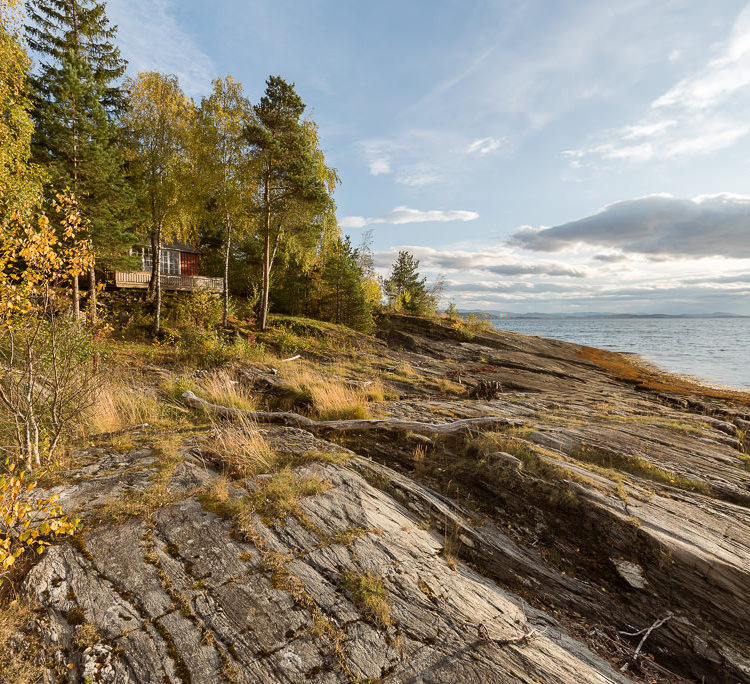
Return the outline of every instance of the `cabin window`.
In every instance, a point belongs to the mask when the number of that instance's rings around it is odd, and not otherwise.
[[[169,275],[178,275],[181,273],[180,264],[180,253],[175,250],[161,250],[161,273]]]
[[[181,263],[180,252],[176,250],[161,249],[161,259],[160,270],[163,275],[181,275]],[[150,247],[146,246],[138,246],[130,249],[130,254],[140,258],[142,271],[150,272],[152,268],[152,252]]]
[[[152,267],[151,252],[150,247],[144,246],[135,246],[130,249],[130,255],[138,258],[140,262],[140,270],[143,271],[150,272]]]

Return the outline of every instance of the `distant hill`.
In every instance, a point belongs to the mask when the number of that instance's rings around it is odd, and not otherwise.
[[[461,315],[473,314],[489,320],[493,320],[505,318],[539,319],[584,318],[594,319],[598,318],[617,319],[633,319],[688,318],[748,318],[748,316],[723,312],[692,314],[662,314],[628,313],[587,312],[571,313],[545,313],[537,312],[525,313],[505,312],[493,310],[473,310],[471,311],[460,311]]]

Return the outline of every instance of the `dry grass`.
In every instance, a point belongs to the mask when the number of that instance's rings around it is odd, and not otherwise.
[[[446,378],[438,378],[435,382],[435,388],[440,392],[446,394],[462,395],[466,393],[466,388],[462,385],[454,382]]]
[[[342,379],[324,374],[309,367],[300,366],[285,371],[284,378],[293,390],[295,402],[307,405],[314,416],[322,420],[363,419],[371,417],[368,405],[371,401],[383,401],[385,393],[381,380],[376,380],[365,386],[352,386]]]
[[[260,482],[255,492],[249,495],[247,502],[252,510],[259,514],[264,521],[283,520],[291,515],[304,524],[307,522],[300,506],[300,498],[317,495],[324,492],[331,487],[330,482],[314,475],[310,476],[299,476],[288,467],[267,479]]]
[[[300,498],[321,494],[331,487],[331,483],[316,476],[299,476],[290,468],[286,468],[257,483],[257,488],[250,494],[240,497],[231,497],[229,490],[229,483],[226,479],[218,478],[212,482],[207,490],[199,495],[199,499],[205,509],[217,515],[233,521],[241,533],[249,538],[254,534],[252,514],[258,514],[266,525],[270,525],[275,521],[283,521],[290,516],[294,517],[305,527],[313,529],[312,525],[305,515],[300,505]]]
[[[385,589],[381,580],[368,573],[360,574],[346,569],[341,577],[342,585],[349,594],[352,601],[362,616],[374,626],[384,629],[391,625],[390,607],[386,599]]]
[[[0,606],[0,680],[5,684],[26,684],[42,680],[44,668],[41,664],[37,664],[35,656],[41,646],[36,637],[26,631],[34,619],[33,611],[28,603],[13,599],[9,604]],[[26,648],[18,653],[14,652],[11,647],[14,635],[23,633]]]
[[[85,433],[92,434],[115,432],[124,428],[145,423],[152,425],[160,423],[163,417],[156,397],[143,391],[139,391],[124,383],[108,384],[100,389],[95,403],[86,413],[82,422]]]
[[[249,417],[239,415],[231,422],[214,422],[215,448],[220,454],[229,476],[235,478],[244,478],[274,470],[277,464],[276,456],[255,422]]]
[[[231,374],[225,370],[220,370],[206,376],[199,381],[196,386],[196,393],[208,401],[217,404],[228,407],[247,410],[257,410],[258,406],[252,394],[237,381],[233,379]]]

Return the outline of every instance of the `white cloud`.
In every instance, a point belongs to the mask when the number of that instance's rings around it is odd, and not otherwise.
[[[726,126],[705,134],[678,140],[668,145],[665,149],[665,154],[670,157],[679,156],[687,156],[699,154],[706,154],[726,148],[732,145],[747,134],[750,129],[750,125],[744,124]]]
[[[207,92],[215,72],[212,60],[206,55],[193,38],[179,23],[177,19],[179,8],[173,0],[107,0],[107,13],[111,23],[118,26],[117,42],[128,62],[129,75],[133,76],[139,71],[158,71],[178,76],[182,87],[189,96],[197,97]]]
[[[360,228],[375,224],[390,224],[397,225],[413,223],[434,222],[449,222],[456,221],[465,222],[475,220],[480,216],[477,212],[462,210],[453,210],[449,211],[437,210],[423,211],[409,208],[405,206],[397,206],[390,212],[377,217],[367,218],[359,216],[352,216],[342,217],[339,221],[339,225],[344,228]]]
[[[742,10],[736,20],[728,40],[720,54],[697,73],[683,79],[653,103],[654,108],[677,107],[692,111],[705,109],[715,106],[737,91],[750,85],[750,4]]]
[[[500,148],[503,144],[503,139],[492,137],[486,137],[475,140],[469,144],[465,151],[469,154],[478,154],[482,156],[486,155]]]
[[[381,157],[370,160],[369,165],[370,174],[374,176],[386,174],[390,173],[391,171],[390,161],[386,157]]]
[[[750,133],[750,126],[746,122],[746,113],[750,103],[750,4],[738,16],[728,37],[704,67],[683,78],[654,101],[641,120],[619,129],[603,132],[606,142],[566,151],[562,155],[575,160],[587,157],[616,161],[644,162],[657,159],[706,155],[728,148]]]

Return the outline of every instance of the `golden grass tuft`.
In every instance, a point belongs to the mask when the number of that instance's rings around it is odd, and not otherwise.
[[[286,371],[284,378],[293,390],[298,401],[308,404],[310,412],[317,418],[323,420],[365,419],[371,416],[367,403],[385,400],[385,390],[381,381],[376,379],[366,386],[351,385],[339,378],[327,375],[307,367],[302,366]]]
[[[257,410],[258,406],[252,394],[240,383],[232,378],[232,374],[225,370],[220,370],[207,375],[196,384],[196,393],[209,402],[232,408],[247,410]]]
[[[145,423],[152,425],[159,423],[162,417],[158,400],[155,396],[135,390],[123,383],[104,385],[100,390],[93,406],[86,411],[82,421],[84,432],[88,434],[93,434],[115,432],[124,428]]]
[[[352,601],[362,616],[369,622],[375,626],[384,629],[391,625],[390,607],[387,601],[385,589],[382,580],[368,573],[360,574],[346,569],[341,577],[342,584],[349,594]]]
[[[277,457],[255,422],[247,416],[239,415],[230,422],[214,422],[215,448],[220,454],[229,476],[233,478],[243,478],[250,477],[259,473],[266,473],[275,469],[277,464]]]

